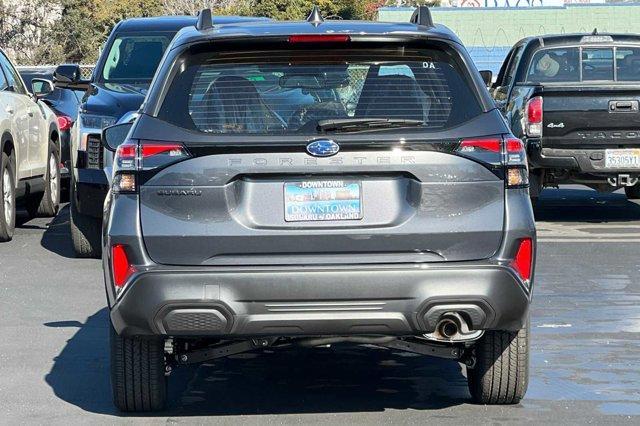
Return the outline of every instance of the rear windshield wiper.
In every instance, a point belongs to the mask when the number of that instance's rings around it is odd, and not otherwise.
[[[317,129],[320,131],[353,131],[371,129],[421,126],[425,124],[423,120],[386,118],[350,118],[346,119],[331,119],[319,120],[317,123]]]

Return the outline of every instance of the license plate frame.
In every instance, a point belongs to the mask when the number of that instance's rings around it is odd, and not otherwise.
[[[322,180],[305,180],[285,182],[283,187],[284,201],[284,218],[286,222],[332,222],[362,220],[364,216],[362,182],[357,180],[326,179]]]
[[[605,150],[605,168],[610,169],[640,169],[640,149],[635,149],[609,149]]]

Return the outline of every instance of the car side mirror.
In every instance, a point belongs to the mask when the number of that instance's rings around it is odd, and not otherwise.
[[[133,125],[133,122],[126,122],[124,123],[117,124],[104,128],[102,131],[102,140],[105,147],[110,151],[115,152],[118,147],[127,139],[127,136]]]
[[[483,70],[479,72],[484,82],[487,87],[490,87],[492,83],[492,80],[493,76],[492,71],[488,70]]]
[[[33,94],[38,100],[53,92],[54,90],[54,85],[52,81],[45,79],[33,78],[31,82],[31,89]]]
[[[89,80],[82,80],[81,69],[78,64],[62,64],[56,68],[53,74],[53,82],[55,87],[66,89],[74,89],[76,90],[81,89],[86,90],[89,86]]]

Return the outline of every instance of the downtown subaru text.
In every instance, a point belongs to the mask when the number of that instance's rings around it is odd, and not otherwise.
[[[111,325],[111,372],[115,406],[124,411],[154,411],[165,407],[168,376],[176,367],[245,352],[286,347],[313,347],[339,343],[364,344],[452,359],[466,366],[471,397],[478,403],[515,404],[525,395],[528,378],[528,310],[531,298],[535,252],[535,227],[528,191],[526,156],[521,141],[513,137],[458,38],[447,28],[432,23],[427,8],[419,8],[409,24],[323,20],[316,9],[307,21],[247,23],[212,26],[209,11],[202,11],[197,26],[181,29],[166,51],[137,121],[105,128],[102,141],[115,153],[113,182],[104,208],[103,259]]]

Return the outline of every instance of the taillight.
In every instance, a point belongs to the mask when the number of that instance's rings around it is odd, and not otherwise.
[[[488,138],[475,138],[465,139],[461,141],[457,149],[458,152],[483,163],[496,169],[504,167],[505,177],[507,187],[512,188],[520,188],[528,186],[528,175],[526,153],[523,142],[519,139],[512,137],[503,138],[499,137],[490,137]]]
[[[58,125],[60,131],[65,131],[69,130],[72,126],[73,125],[73,121],[69,116],[61,115],[57,117],[57,121]]]
[[[532,137],[542,137],[543,109],[543,98],[540,96],[536,96],[529,100],[526,105],[525,128],[526,135]]]
[[[469,153],[479,151],[487,151],[496,153],[500,153],[502,148],[502,139],[496,138],[490,139],[466,139],[461,141],[459,148],[459,152],[467,152]]]
[[[533,243],[531,238],[527,238],[520,240],[519,245],[511,265],[525,282],[529,282],[531,278],[532,273],[533,251]]]
[[[127,255],[125,246],[118,244],[111,247],[111,261],[114,285],[117,289],[121,289],[126,283],[129,278],[136,272],[136,268],[132,265],[131,265]]]
[[[506,174],[506,186],[509,188],[526,188],[529,184],[529,177],[527,165],[526,151],[523,143],[519,138],[510,137],[505,139],[505,152]]]
[[[136,180],[139,172],[152,170],[167,166],[191,156],[183,145],[179,143],[148,141],[143,141],[137,142],[132,140],[128,140],[117,148],[114,160],[114,169],[113,190],[120,193],[127,192],[136,192],[137,188]]]
[[[292,35],[288,37],[288,42],[291,43],[342,43],[349,42],[351,39],[349,35],[337,34],[304,34],[300,35]]]

